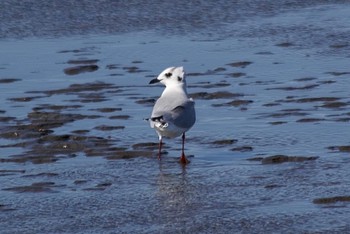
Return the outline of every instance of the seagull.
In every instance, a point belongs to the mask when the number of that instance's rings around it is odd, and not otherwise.
[[[159,99],[155,102],[151,116],[148,120],[149,120],[151,128],[155,129],[159,137],[158,159],[160,160],[161,158],[162,141],[163,137],[168,138],[174,138],[182,135],[182,153],[179,162],[183,164],[189,163],[189,161],[186,157],[184,151],[185,137],[185,133],[194,125],[196,118],[193,99],[188,97],[186,86],[185,73],[183,67],[170,67],[163,70],[158,77],[150,81],[149,84],[154,84],[159,82],[166,86]]]

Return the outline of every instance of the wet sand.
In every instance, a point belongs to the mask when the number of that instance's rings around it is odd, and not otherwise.
[[[148,14],[140,12],[151,7],[142,4],[127,13],[141,14],[139,19],[130,17],[119,18],[128,6],[119,5],[119,14],[111,14],[108,5],[87,5],[83,1],[70,20],[47,26],[40,14],[35,13],[31,24],[25,24],[28,11],[16,18],[15,13],[29,7],[22,3],[12,9],[12,19],[17,19],[18,27],[11,27],[11,21],[1,21],[0,62],[0,217],[1,233],[276,233],[345,233],[350,231],[348,222],[349,202],[350,101],[349,90],[349,33],[345,30],[348,26],[350,5],[339,1],[330,3],[326,1],[290,4],[285,1],[270,7],[253,1],[238,4],[233,13],[225,12],[225,3],[212,5],[206,2],[197,8],[184,8],[177,19],[149,17],[148,21],[142,20]],[[183,65],[187,73],[188,91],[195,101],[198,119],[194,127],[187,134],[186,152],[192,162],[184,168],[177,162],[181,148],[180,139],[166,140],[164,147],[165,153],[161,162],[157,158],[157,136],[144,119],[149,117],[153,103],[163,90],[162,86],[149,86],[148,82],[167,66]],[[31,4],[39,12],[51,12],[52,6]],[[67,4],[56,6],[56,11],[47,17],[53,22],[59,10]],[[160,9],[171,4],[166,1],[152,6]],[[5,10],[12,5],[11,1],[4,1],[0,7]],[[90,12],[100,12],[100,18],[88,18]],[[168,12],[170,16],[175,14],[175,10],[184,6],[180,4]],[[121,27],[113,27],[112,22],[119,22]],[[37,25],[44,25],[39,31]],[[200,12],[208,12],[207,17]]]

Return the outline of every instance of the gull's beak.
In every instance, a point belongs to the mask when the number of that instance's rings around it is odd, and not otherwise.
[[[160,82],[160,79],[159,81],[156,77],[155,79],[153,79],[148,83],[150,84],[154,84]]]

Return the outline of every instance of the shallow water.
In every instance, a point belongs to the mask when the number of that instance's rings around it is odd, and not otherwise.
[[[148,21],[120,16],[131,6],[118,6],[120,11],[107,19],[111,9],[102,4],[87,7],[98,7],[101,18],[88,18],[86,3],[75,9],[71,20],[45,25],[40,12],[50,12],[53,7],[29,2],[38,12],[32,16],[19,13],[25,5],[12,5],[11,1],[2,1],[1,9],[13,6],[8,17],[17,18],[18,27],[12,27],[9,20],[1,20],[0,63],[0,195],[0,215],[1,233],[214,233],[277,233],[348,233],[349,193],[350,104],[349,89],[349,39],[350,5],[341,1],[331,4],[326,1],[290,4],[281,0],[280,5],[258,4],[254,1],[236,4],[233,12],[223,11],[225,4],[202,4],[197,8],[179,5],[168,11],[169,16],[160,20],[153,15]],[[144,119],[150,114],[154,100],[159,96],[163,88],[159,86],[149,86],[148,82],[167,66],[183,65],[187,73],[188,91],[196,101],[197,123],[187,134],[186,151],[191,162],[186,168],[177,163],[180,151],[180,139],[166,140],[164,158],[159,162],[156,155],[157,136]],[[139,19],[146,16],[151,6],[141,5],[133,8]],[[57,5],[47,22],[57,21],[57,14],[64,5]],[[164,9],[171,3],[164,2],[156,5],[152,12]],[[119,27],[112,27],[113,20],[120,23]],[[178,9],[186,9],[173,18]],[[31,24],[24,24],[28,18],[33,20]],[[124,18],[118,22],[115,16]]]

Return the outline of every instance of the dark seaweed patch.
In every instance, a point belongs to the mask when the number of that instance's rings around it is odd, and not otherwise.
[[[66,134],[60,135],[55,135],[51,129],[62,126],[67,123],[87,118],[99,118],[100,116],[63,113],[56,111],[47,111],[43,110],[29,112],[26,121],[20,120],[14,125],[3,128],[0,136],[9,139],[21,139],[26,140],[14,145],[9,145],[5,147],[21,147],[27,150],[24,153],[5,158],[1,158],[0,162],[13,162],[18,163],[31,162],[35,164],[50,163],[55,162],[63,158],[75,157],[78,152],[84,152],[88,155],[96,155],[105,156],[111,154],[116,150],[121,150],[121,148],[113,148],[113,144],[114,140],[95,137],[86,137],[88,136]],[[117,129],[123,129],[123,126],[97,126],[96,128],[100,130],[107,131]],[[77,131],[74,133],[78,134],[89,133],[88,129],[83,131]],[[91,153],[92,151],[96,151],[96,153]]]
[[[110,144],[106,139],[105,142],[98,143],[97,142],[96,147],[88,147],[85,149],[84,150],[84,154],[85,152],[86,156],[93,157],[104,157],[115,156],[116,153],[122,151],[124,151],[128,148],[122,147],[115,147],[111,146],[111,142]]]
[[[67,157],[62,156],[42,155],[35,155],[37,149],[29,151],[25,154],[20,155],[9,157],[11,158],[0,159],[0,162],[6,162],[19,163],[23,163],[30,162],[34,164],[42,164],[53,163],[59,160],[60,159],[65,158]],[[50,149],[43,150],[46,152],[55,153],[54,150],[50,151]]]
[[[238,72],[234,72],[236,73],[231,73],[227,74],[228,77],[237,78],[244,76],[246,76],[246,73]]]
[[[335,197],[330,197],[318,198],[314,199],[313,202],[315,204],[328,204],[340,202],[350,202],[350,196],[333,196]]]
[[[235,62],[227,64],[228,65],[232,67],[237,67],[244,68],[249,65],[253,63],[249,61],[241,61],[239,62]]]
[[[112,183],[110,182],[103,182],[98,184],[94,187],[86,188],[82,189],[85,191],[102,191],[106,189],[111,186],[112,186]]]
[[[334,119],[334,121],[339,122],[349,122],[350,121],[350,117],[342,117]]]
[[[328,147],[329,150],[341,152],[350,152],[350,145],[344,145],[342,146],[332,146]]]
[[[322,80],[324,81],[319,81],[316,83],[321,84],[332,84],[337,82],[334,80]]]
[[[144,62],[140,60],[139,60],[135,60],[131,62],[134,64],[139,64]]]
[[[79,94],[78,95],[79,99],[73,100],[70,101],[85,103],[89,103],[102,102],[109,100],[103,95],[105,94],[99,93],[81,93]]]
[[[12,121],[16,119],[15,117],[1,116],[0,118],[0,122],[8,122]]]
[[[98,184],[94,187],[86,188],[82,189],[85,191],[102,191],[106,189],[111,186],[112,186],[112,183],[110,182],[103,182]]]
[[[33,174],[25,175],[22,177],[55,177],[59,175],[58,173],[46,172],[41,172],[43,173]]]
[[[11,78],[1,78],[0,81],[1,84],[11,83],[19,81],[21,81],[21,79]]]
[[[73,54],[80,53],[85,53],[90,52],[96,49],[96,47],[92,46],[91,47],[87,47],[79,49],[65,50],[58,51],[57,53],[75,53]]]
[[[13,211],[17,209],[12,208],[9,206],[4,204],[0,204],[0,212],[4,212]]]
[[[260,51],[262,52],[258,52],[254,54],[261,55],[271,55],[275,54],[269,51]]]
[[[341,98],[333,97],[314,97],[309,98],[302,98],[294,100],[295,102],[300,103],[317,102],[331,102],[339,100]]]
[[[327,119],[319,118],[303,118],[298,120],[295,122],[302,123],[306,123],[317,122],[324,121]]]
[[[135,66],[126,66],[121,68],[129,73],[138,73],[145,72],[148,70],[142,70],[139,68]]]
[[[334,109],[345,107],[346,106],[350,104],[343,102],[327,102],[325,103],[319,107]]]
[[[100,68],[96,65],[83,65],[79,66],[71,67],[64,69],[64,73],[67,75],[75,75],[87,72],[93,72],[99,69]]]
[[[104,113],[109,113],[119,111],[123,110],[122,109],[122,108],[106,107],[105,108],[91,109],[93,110]]]
[[[29,102],[35,99],[42,98],[46,96],[33,96],[31,97],[26,97],[12,98],[8,98],[9,101],[18,102]]]
[[[232,85],[230,84],[225,82],[221,82],[215,83],[205,82],[204,85],[201,81],[201,83],[199,83],[195,85],[190,85],[187,87],[192,88],[198,88],[196,87],[203,88],[211,88],[226,87]]]
[[[118,64],[108,64],[110,65],[106,65],[106,68],[110,70],[112,70],[120,68],[120,65]]]
[[[125,120],[130,119],[130,116],[128,115],[116,115],[114,116],[110,116],[109,119],[113,120],[117,120],[115,119],[120,120]]]
[[[234,100],[230,102],[222,104],[213,104],[212,106],[218,107],[227,106],[235,106],[233,107],[248,106],[246,105],[250,104],[254,102],[251,100],[243,100],[237,99],[239,100]]]
[[[125,128],[125,126],[111,126],[105,125],[102,125],[94,127],[94,129],[102,131],[109,131],[116,130],[120,130]]]
[[[315,156],[293,156],[279,155],[275,155],[273,156],[269,156],[262,159],[262,164],[277,164],[287,162],[297,162],[312,161],[317,159],[319,157]]]
[[[240,146],[238,147],[232,148],[231,151],[248,152],[253,151],[253,147],[251,146]]]
[[[132,145],[132,148],[135,150],[141,150],[139,149],[146,150],[154,150],[158,148],[159,144],[160,143],[150,142],[145,142],[143,143],[139,143]],[[164,146],[165,144],[163,143],[162,145]]]
[[[280,125],[288,123],[289,122],[283,121],[276,121],[272,122],[269,122],[269,124],[274,125]]]
[[[276,102],[273,102],[269,103],[263,104],[263,106],[268,107],[278,106],[281,105],[280,103]]]
[[[269,185],[265,185],[264,188],[268,189],[272,189],[282,187],[284,186],[277,184],[267,184]]]
[[[55,105],[47,104],[43,104],[38,107],[34,107],[33,110],[34,111],[50,110],[57,111],[73,109],[77,109],[83,107],[82,105]]]
[[[294,79],[294,81],[303,82],[310,81],[318,79],[314,77],[304,77],[302,78]]]
[[[87,116],[79,114],[73,114],[56,112],[38,111],[34,111],[27,114],[28,118],[31,120],[32,124],[36,125],[39,127],[46,128],[48,129],[61,126],[65,124],[66,123],[86,118]]]
[[[286,109],[284,110],[280,110],[279,112],[270,114],[264,114],[264,117],[271,118],[269,117],[276,118],[280,118],[294,116],[305,116],[309,114],[300,109]]]
[[[222,67],[217,67],[219,68],[214,69],[214,72],[222,72],[226,71],[226,68]]]
[[[288,86],[290,87],[282,87],[268,88],[265,90],[282,90],[287,91],[302,90],[306,90],[315,88],[319,86],[319,84],[311,84],[307,85],[298,87]]]
[[[75,134],[81,135],[86,134],[90,132],[90,130],[75,130],[70,133]]]
[[[349,43],[335,43],[337,44],[333,44],[329,46],[330,48],[337,49],[341,49],[349,46]]]
[[[89,180],[81,179],[80,180],[76,180],[75,179],[74,184],[78,185],[87,183],[88,181]]]
[[[81,59],[77,60],[70,60],[66,63],[71,64],[94,64],[98,62],[100,60],[96,59]]]
[[[265,158],[261,157],[252,157],[254,158],[249,158],[246,160],[251,161],[261,161]]]
[[[350,74],[350,72],[326,72],[326,74],[329,74],[335,76],[339,76],[346,75]]]
[[[112,155],[107,156],[106,158],[109,160],[126,159],[130,159],[138,157],[151,157],[153,156],[153,152],[152,151],[134,150],[132,151],[117,151]]]
[[[185,74],[188,76],[201,76],[208,75],[206,73],[194,72],[190,73]]]
[[[154,98],[142,98],[136,101],[135,102],[135,103],[144,105],[149,106],[153,106],[156,101],[156,99]]]
[[[213,75],[217,73],[222,72],[224,68],[218,68],[214,70],[208,70],[205,72],[197,72],[187,73],[187,76],[204,76]]]
[[[50,96],[52,95],[69,94],[77,94],[85,92],[91,92],[91,93],[103,90],[112,89],[114,89],[113,90],[118,88],[113,84],[101,82],[90,82],[92,83],[74,84],[70,85],[69,87],[55,90],[40,91],[36,91],[28,92],[26,93],[42,93],[46,94]]]
[[[234,139],[225,139],[221,140],[218,140],[210,142],[210,144],[217,146],[224,146],[231,145],[238,142],[238,140]]]
[[[15,170],[4,169],[0,170],[0,176],[5,176],[12,175],[20,173],[21,174],[25,173],[25,170]],[[0,161],[1,163],[1,158]]]
[[[284,42],[276,44],[276,46],[281,47],[291,47],[295,45],[296,44],[294,44],[290,42]]]
[[[9,139],[24,139],[40,137],[44,136],[53,132],[49,129],[51,129],[62,126],[67,123],[88,117],[83,115],[77,114],[65,114],[58,112],[35,111],[28,113],[28,118],[31,123],[19,123],[16,125],[7,127],[3,129],[0,135],[1,137]]]
[[[52,188],[54,188],[58,186],[53,182],[40,182],[38,183],[33,183],[32,185],[26,186],[22,186],[7,188],[6,188],[2,190],[8,191],[12,191],[20,193],[30,192],[30,193],[49,192],[53,192]],[[61,187],[60,185],[59,187]]]
[[[211,93],[206,92],[202,92],[192,93],[190,96],[195,99],[202,99],[206,100],[217,99],[221,99],[234,98],[244,96],[243,94],[233,93],[226,91],[220,91]]]

